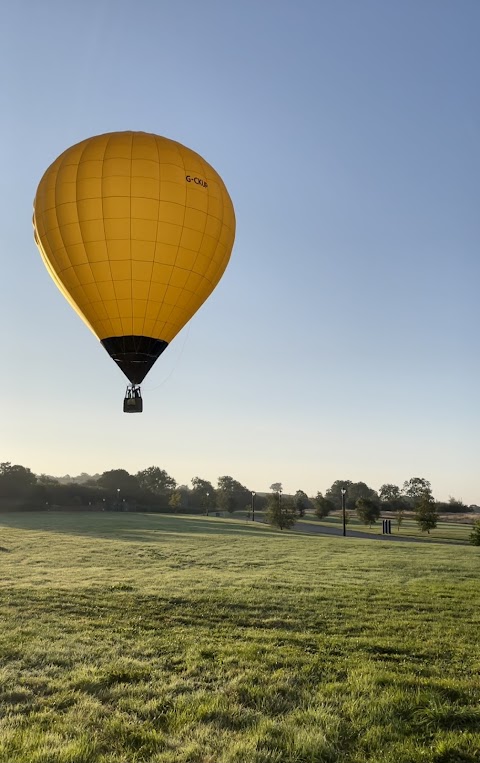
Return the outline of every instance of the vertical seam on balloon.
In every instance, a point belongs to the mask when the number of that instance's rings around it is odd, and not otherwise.
[[[129,214],[130,225],[129,246],[130,250],[129,254],[130,270],[130,283],[131,315],[131,335],[134,335],[133,329],[134,319],[133,287],[132,249],[132,184],[133,162],[133,150],[135,134],[132,131],[131,135],[130,158],[130,216]],[[137,340],[133,339],[135,352],[137,352],[136,341]]]
[[[78,207],[78,175],[80,164],[82,163],[83,157],[88,145],[88,141],[87,139],[78,160],[76,169],[75,180],[75,203],[77,220],[79,227],[83,246],[85,255],[92,277],[92,283],[93,281],[93,273],[91,270],[89,259],[87,253],[84,239],[82,226],[80,222],[80,219]],[[90,306],[91,304],[90,297],[88,303]]]
[[[192,264],[192,268],[189,273],[194,273],[193,267],[194,268],[199,256],[201,247],[205,237],[205,234],[208,221],[208,199],[207,201],[207,210],[205,214],[205,222],[204,229],[202,233],[202,238],[200,244],[199,250],[198,250],[194,261]],[[205,296],[200,303],[193,312],[187,319],[187,323],[205,302],[209,295]],[[200,155],[199,156],[203,171],[203,174],[207,177],[205,170],[207,163]],[[192,291],[189,289],[187,289],[193,296],[198,298],[198,290]],[[200,276],[205,280],[212,286],[212,292],[213,290],[213,285],[211,281],[204,276]],[[177,303],[170,312],[170,316],[173,311],[174,307],[177,307]],[[185,289],[185,287],[182,287],[182,294]]]
[[[170,285],[171,280],[178,258],[181,241],[183,236],[183,232],[185,227],[185,221],[187,206],[187,189],[185,189],[185,198],[183,218],[181,229],[180,241],[178,245],[176,254],[174,262],[172,268],[172,272],[170,276],[169,281],[167,284],[167,290]],[[170,316],[172,315],[173,311],[177,305],[177,301],[171,308],[169,312],[165,317],[165,325],[169,320]],[[181,158],[184,174],[186,169],[185,163],[182,151],[178,149],[178,152]],[[174,336],[179,333],[183,325],[179,330],[175,332]],[[182,144],[178,144],[182,149],[185,148]]]
[[[191,267],[194,268],[199,256],[201,247],[203,243],[208,220],[208,206],[209,196],[207,202],[207,209],[205,217],[205,223],[204,230],[202,234],[202,239],[200,243],[199,251],[198,251],[195,259]],[[203,173],[207,178],[207,172],[205,172],[206,161],[201,157],[200,158],[203,169]],[[206,282],[212,283],[203,276],[201,277],[208,281]],[[205,302],[206,298],[205,298],[199,307]]]
[[[115,301],[117,305],[118,314],[120,315],[120,312],[115,290],[110,260],[110,255],[108,241],[106,233],[104,207],[104,167],[106,154],[109,144],[113,139],[113,134],[110,134],[105,144],[102,160],[101,173],[101,179],[100,196],[102,208],[102,216],[105,246],[107,254],[107,261],[110,274],[111,283]],[[110,320],[112,331],[114,328],[111,319]],[[109,312],[106,309],[107,317]],[[103,301],[104,306],[105,308],[104,299]]]
[[[158,160],[158,200],[157,223],[154,246],[154,257],[152,263],[152,270],[150,278],[149,288],[147,297],[146,306],[142,329],[142,335],[144,335],[147,309],[149,304],[151,291],[155,259],[155,254],[158,238],[158,233],[160,221],[159,219],[160,215],[161,189],[161,163],[159,146],[158,142],[159,140],[158,136],[152,136],[156,148]],[[158,318],[160,306],[157,311],[157,317],[154,322],[154,326]]]
[[[181,241],[183,235],[183,231],[185,226],[185,221],[187,205],[186,199],[187,197],[187,189],[185,189],[185,199],[183,215],[183,220],[181,228],[180,240],[177,249],[174,262],[173,261],[172,271],[170,277],[166,286],[166,290],[168,290],[176,263],[178,258]],[[177,149],[179,155],[182,163],[184,174],[186,169],[184,160],[183,156],[182,151]],[[176,305],[173,305],[170,311],[165,318],[165,324],[166,324]]]
[[[62,231],[59,223],[57,211],[58,206],[57,201],[57,192],[58,178],[60,170],[66,158],[65,154],[68,152],[64,152],[64,156],[60,157],[59,162],[56,173],[55,180],[55,203],[54,210],[55,218],[57,223],[57,227],[62,243],[67,258],[70,263],[71,268],[71,263],[68,255]],[[64,269],[59,271],[59,276],[63,271],[67,268],[62,268]],[[78,168],[78,162],[77,165]]]

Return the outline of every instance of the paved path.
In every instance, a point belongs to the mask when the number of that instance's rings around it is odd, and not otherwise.
[[[351,537],[376,540],[387,542],[403,542],[426,543],[439,543],[452,545],[452,544],[466,545],[461,541],[450,541],[431,538],[431,539],[406,536],[400,536],[393,531],[391,535],[385,535],[381,534],[364,532],[350,529],[347,524],[346,537]],[[342,528],[325,525],[321,525],[314,523],[303,522],[300,524],[296,524],[294,528],[294,532],[304,532],[309,533],[342,536]]]

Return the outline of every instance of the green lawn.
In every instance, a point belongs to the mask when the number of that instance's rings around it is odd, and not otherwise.
[[[480,598],[478,580],[480,548],[456,545],[397,543],[279,532],[241,520],[128,514],[32,514],[0,514],[0,763],[352,763],[478,763],[480,759]]]

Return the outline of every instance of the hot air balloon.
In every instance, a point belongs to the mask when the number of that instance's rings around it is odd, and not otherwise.
[[[229,261],[235,234],[235,214],[227,189],[217,172],[197,153],[177,142],[154,134],[127,131],[109,133],[89,138],[69,148],[56,159],[42,177],[35,196],[33,222],[35,240],[47,269],[57,286],[129,380],[124,402],[124,412],[141,412],[143,408],[140,384],[163,351],[209,296],[219,281]]]

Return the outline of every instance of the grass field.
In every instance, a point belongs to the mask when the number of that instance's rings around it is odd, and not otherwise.
[[[479,548],[456,545],[398,543],[283,533],[237,520],[128,514],[0,514],[0,763],[336,763],[478,763],[480,759],[480,634]]]

